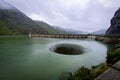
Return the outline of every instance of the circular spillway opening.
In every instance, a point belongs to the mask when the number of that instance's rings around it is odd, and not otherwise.
[[[84,53],[84,47],[80,46],[81,45],[69,44],[57,44],[55,45],[50,47],[49,50],[56,53],[60,54],[69,55],[80,55]]]

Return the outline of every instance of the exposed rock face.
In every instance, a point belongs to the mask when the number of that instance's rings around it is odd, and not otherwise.
[[[106,31],[106,35],[109,36],[113,36],[120,37],[120,7],[115,13],[115,14],[111,21],[111,25],[109,29]]]

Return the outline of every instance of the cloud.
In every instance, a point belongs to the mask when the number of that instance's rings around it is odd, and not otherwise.
[[[74,8],[79,6],[79,8],[84,9],[87,5],[89,1],[90,0],[59,0],[59,3],[65,8],[69,9]]]
[[[52,25],[54,25],[69,28],[79,30],[87,30],[94,31],[99,29],[108,28],[110,25],[110,20],[113,16],[114,12],[117,10],[120,5],[120,0],[26,0],[5,0],[10,3],[22,11],[27,15],[33,19],[37,19],[45,21]]]
[[[120,5],[120,1],[118,0],[99,0],[100,3],[103,4],[104,7],[106,8],[110,8],[119,7]]]
[[[7,3],[3,0],[0,0],[0,9],[9,9],[13,8],[13,6],[9,6],[11,5]]]
[[[31,17],[33,20],[41,20],[45,21],[44,18],[43,18],[40,16],[34,13],[31,14],[27,16]]]

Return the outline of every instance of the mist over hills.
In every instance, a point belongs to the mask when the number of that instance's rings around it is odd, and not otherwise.
[[[0,0],[0,34],[29,34],[29,32],[35,34],[83,34],[87,32],[80,31],[69,29],[62,28],[54,26],[52,26],[46,23],[47,22],[39,21],[35,21],[26,16],[26,15],[10,4],[4,1],[5,0]]]
[[[0,0],[0,34],[29,34],[29,32],[33,33],[34,34],[57,34],[61,32],[59,30],[55,30],[52,26],[42,21],[35,21],[26,16],[26,15],[13,6],[4,1],[2,1]]]
[[[8,3],[3,0],[0,0],[0,9],[15,9],[15,7],[14,7]]]
[[[105,34],[107,30],[108,29],[101,29],[96,31],[95,31],[92,33],[90,34],[99,35],[105,35]]]
[[[61,35],[62,33],[67,34],[88,34],[90,32],[84,31],[80,30],[82,31],[79,30],[75,30],[66,28],[62,28],[58,26],[52,26],[55,27],[53,28],[62,32]]]
[[[43,29],[31,19],[28,17],[23,13],[17,9],[13,6],[9,4],[4,1],[0,1],[1,2],[0,5],[1,5],[0,8],[1,6],[0,11],[0,34],[29,34],[29,32],[34,33],[43,34],[47,34],[47,31]]]
[[[64,28],[53,26],[50,25],[45,22],[41,21],[37,21],[33,20],[25,15],[24,13],[19,10],[15,7],[8,3],[3,0],[0,0],[0,35],[7,34],[30,34],[28,33],[37,34],[88,34],[103,35],[106,33],[106,36],[107,35],[115,36],[119,36],[119,31],[120,33],[119,26],[119,17],[120,9],[117,10],[114,16],[111,21],[111,25],[109,29],[108,28],[107,33],[106,30],[107,29],[102,29],[91,33],[83,31],[76,30],[65,28]]]

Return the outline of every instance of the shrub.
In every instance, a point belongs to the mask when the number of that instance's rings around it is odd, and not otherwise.
[[[120,48],[116,49],[114,51],[110,51],[107,56],[107,63],[112,64],[113,64],[120,60]]]

